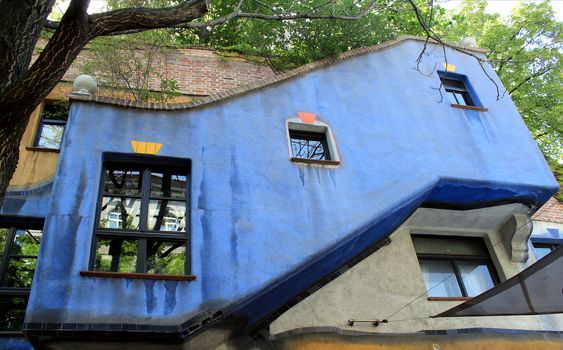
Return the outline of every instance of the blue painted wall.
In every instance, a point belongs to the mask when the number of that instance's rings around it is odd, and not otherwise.
[[[456,65],[458,73],[466,75],[488,113],[455,109],[439,100],[437,72],[427,77],[412,69],[422,43],[407,41],[381,51],[349,59],[266,89],[190,111],[146,111],[75,102],[67,128],[48,215],[26,322],[180,324],[204,309],[212,311],[229,306],[239,315],[251,315],[254,321],[306,286],[391,232],[423,201],[456,205],[484,205],[504,200],[543,204],[557,188],[557,184],[510,98],[496,99],[495,89],[474,59],[448,49],[448,63]],[[163,143],[160,155],[192,159],[191,215],[192,273],[198,277],[194,282],[153,281],[80,277],[79,272],[88,268],[103,152],[132,152],[130,139]],[[285,122],[299,111],[313,112],[333,130],[342,162],[338,168],[324,168],[292,163],[289,159]],[[427,74],[444,61],[440,50],[433,50],[420,67]]]

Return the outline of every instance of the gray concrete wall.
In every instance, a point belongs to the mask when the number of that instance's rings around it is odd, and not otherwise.
[[[270,333],[275,334],[297,328],[330,326],[360,331],[393,333],[398,332],[414,332],[422,330],[437,330],[481,327],[494,328],[538,330],[563,330],[563,315],[483,317],[447,318],[428,318],[461,303],[461,301],[429,301],[425,292],[426,288],[410,235],[414,233],[479,236],[485,239],[501,281],[511,277],[537,260],[532,252],[526,263],[511,262],[508,249],[503,242],[511,238],[503,235],[498,229],[508,213],[505,209],[481,209],[474,211],[459,211],[460,218],[455,218],[455,212],[432,209],[419,209],[411,218],[391,235],[391,244],[382,248],[309,297],[286,312],[271,324]],[[378,320],[389,319],[389,323],[375,327],[369,323],[356,323],[352,328],[346,323],[350,319]],[[512,207],[507,209],[517,211],[523,208]],[[436,222],[431,227],[429,221]]]

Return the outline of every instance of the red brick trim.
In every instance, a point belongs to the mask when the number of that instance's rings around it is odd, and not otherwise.
[[[293,78],[340,61],[385,49],[409,40],[423,42],[427,42],[426,38],[406,35],[408,36],[400,36],[396,39],[368,47],[357,48],[340,54],[338,58],[330,57],[301,66],[273,77],[271,77],[229,90],[212,94],[206,97],[197,99],[186,103],[172,103],[168,104],[147,102],[142,102],[123,100],[111,97],[97,96],[89,96],[70,94],[70,100],[114,105],[129,108],[163,110],[184,110],[198,108],[216,102],[242,95],[258,89],[264,88]],[[443,43],[446,46],[462,52],[466,51],[470,51],[483,54],[486,50],[475,48],[469,48],[447,43]],[[430,39],[429,42],[436,43]]]

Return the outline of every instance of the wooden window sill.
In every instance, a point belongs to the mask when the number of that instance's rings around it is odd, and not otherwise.
[[[432,301],[466,301],[472,299],[469,297],[428,297],[427,300]]]
[[[477,111],[486,112],[488,111],[488,108],[478,106],[474,106],[455,104],[451,104],[451,108],[452,107],[460,109],[464,109]]]
[[[26,150],[31,151],[43,152],[54,153],[60,153],[60,149],[53,149],[49,148],[35,147],[28,146],[27,145]]]
[[[339,165],[341,161],[329,160],[319,160],[304,158],[300,158],[292,157],[291,160],[292,162],[303,163],[311,164],[326,165]]]
[[[91,277],[114,278],[141,279],[156,280],[163,280],[186,281],[192,281],[196,279],[196,276],[192,275],[162,275],[154,274],[132,273],[113,272],[93,271],[80,271],[80,276]]]

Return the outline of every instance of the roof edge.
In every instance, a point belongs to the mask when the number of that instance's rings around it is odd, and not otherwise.
[[[371,46],[358,48],[342,53],[336,57],[330,57],[300,66],[294,69],[281,73],[276,76],[221,92],[215,93],[190,102],[180,103],[165,103],[141,102],[121,99],[113,97],[85,95],[83,94],[70,94],[70,101],[77,101],[110,105],[143,110],[189,110],[209,105],[213,103],[240,96],[250,92],[277,84],[340,61],[370,53],[379,51],[409,40],[427,43],[438,44],[437,41],[417,36],[407,35],[402,35],[393,40],[388,41]],[[441,44],[463,53],[469,52],[483,54],[486,50],[479,48],[474,48],[464,47],[453,43],[442,42]]]

